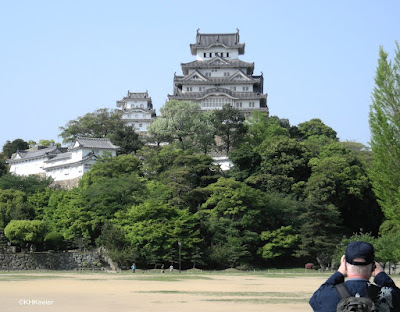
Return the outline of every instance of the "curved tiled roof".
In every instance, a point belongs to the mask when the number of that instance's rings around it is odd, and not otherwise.
[[[206,68],[214,69],[215,68],[235,68],[239,69],[242,68],[246,69],[247,74],[252,74],[254,70],[254,61],[253,63],[247,62],[237,59],[221,59],[225,62],[215,63],[215,59],[210,59],[212,60],[196,60],[191,62],[185,63],[181,63],[181,66],[183,74],[187,76],[189,69]]]
[[[185,76],[175,76],[174,79],[174,83],[178,84],[199,85],[220,84],[232,84],[234,80],[233,81],[228,77],[220,77],[216,78],[212,77],[207,77],[207,81],[197,80],[190,80],[182,78]],[[240,80],[235,82],[241,84],[239,85],[245,84],[249,84],[260,83],[260,78],[247,77],[250,79],[248,80]]]
[[[228,33],[206,34],[202,34],[197,31],[196,40],[196,44],[190,44],[191,51],[192,55],[196,55],[198,48],[210,48],[214,46],[222,46],[226,48],[231,48],[239,50],[239,54],[244,54],[245,44],[240,43],[239,30],[235,33]]]
[[[142,100],[147,101],[149,107],[152,108],[153,106],[151,97],[149,97],[148,92],[131,92],[128,90],[127,96],[123,97],[123,99],[116,101],[117,107],[119,107],[123,106],[124,103],[131,99],[136,100]]]
[[[59,164],[49,165],[45,167],[44,168],[45,171],[49,171],[54,169],[61,168],[66,166],[70,167],[77,164],[83,163],[93,158],[97,158],[97,156],[95,154],[91,153],[81,159],[74,162],[72,162],[65,164],[63,163]],[[48,161],[45,163],[49,163]]]
[[[17,151],[17,153],[13,154],[11,158],[11,159],[8,160],[8,163],[16,162],[29,159],[38,158],[50,158],[54,157],[60,153],[62,153],[62,152],[58,146],[52,146],[33,151],[25,150]],[[16,158],[19,154],[20,158]]]
[[[231,98],[236,99],[265,99],[268,97],[265,95],[260,93],[246,92],[234,92],[228,89],[222,88],[211,88],[201,92],[194,92],[182,93],[174,95],[168,95],[169,99],[182,100],[199,100],[207,97],[212,94],[218,94],[225,95]]]
[[[83,147],[85,148],[102,149],[118,149],[119,147],[114,145],[108,138],[77,138],[75,143],[73,147],[70,150]]]
[[[64,153],[58,154],[57,156],[53,158],[46,161],[44,162],[47,163],[56,162],[60,160],[70,159],[72,157],[72,153],[70,152],[66,152]]]

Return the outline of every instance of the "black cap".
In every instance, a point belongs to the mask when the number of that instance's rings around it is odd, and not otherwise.
[[[370,264],[374,262],[374,248],[371,244],[361,241],[356,241],[349,243],[349,244],[346,249],[345,255],[346,261],[347,262],[354,265],[365,265]],[[353,260],[357,258],[361,258],[365,260],[365,262],[361,261],[355,261]]]

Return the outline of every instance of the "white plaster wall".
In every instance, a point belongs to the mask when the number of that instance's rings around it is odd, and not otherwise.
[[[10,173],[13,173],[19,175],[27,175],[45,173],[44,168],[43,170],[44,165],[44,161],[48,159],[46,158],[40,158],[42,159],[38,159],[26,160],[20,163],[10,165]]]
[[[147,108],[147,101],[145,100],[128,100],[126,103],[126,107],[127,109],[136,108]]]
[[[223,59],[224,58],[233,59],[237,59],[239,55],[238,50],[239,49],[227,49],[221,46],[217,47],[213,47],[209,49],[198,49],[197,52],[196,58],[197,60],[201,60],[210,59],[209,54],[210,53],[212,53],[212,57],[210,58],[215,57],[215,52],[220,52],[224,53]],[[228,52],[229,53],[229,57],[226,57],[226,53]],[[206,58],[204,58],[204,53],[206,53]]]

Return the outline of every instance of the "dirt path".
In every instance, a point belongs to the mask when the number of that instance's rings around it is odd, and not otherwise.
[[[308,304],[308,300],[312,294],[327,277],[300,276],[292,277],[241,274],[237,275],[208,275],[204,274],[186,275],[181,279],[178,273],[173,276],[169,274],[90,274],[58,273],[26,274],[0,273],[0,284],[1,311],[10,311],[78,312],[83,311],[154,312],[187,311],[194,312],[215,311],[244,312],[257,311],[263,312],[271,310],[280,311],[311,311]]]

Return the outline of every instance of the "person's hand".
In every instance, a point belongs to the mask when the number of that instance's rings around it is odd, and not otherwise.
[[[374,277],[380,273],[384,271],[383,270],[381,266],[378,262],[375,261],[373,265],[374,265],[372,275]]]
[[[341,263],[338,269],[338,273],[339,271],[345,278],[347,275],[347,270],[345,256],[344,254],[341,258]]]

